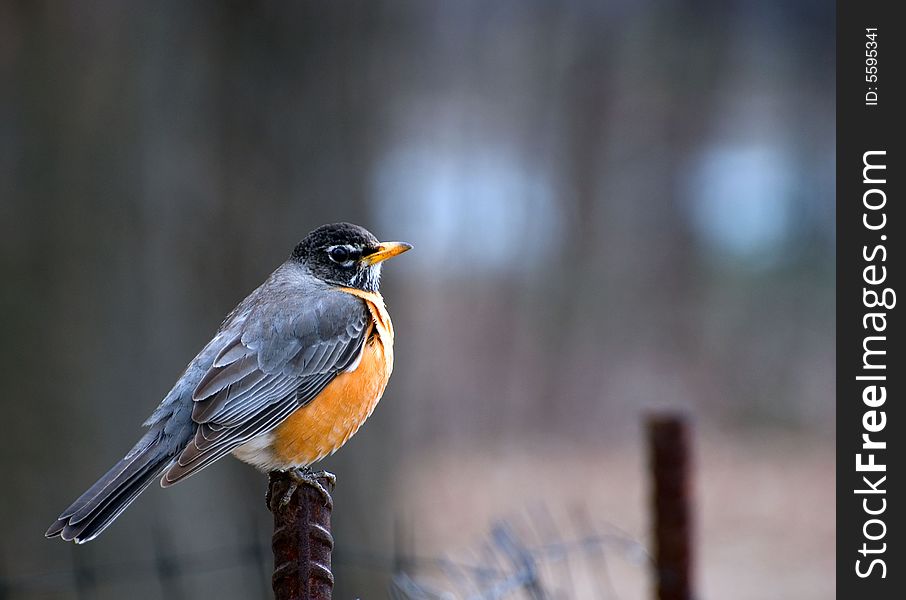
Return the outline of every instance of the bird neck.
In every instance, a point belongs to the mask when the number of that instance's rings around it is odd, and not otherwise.
[[[376,325],[382,338],[388,341],[392,344],[394,333],[393,326],[383,298],[379,291],[372,292],[350,287],[342,287],[341,291],[348,293],[364,300],[374,319]]]

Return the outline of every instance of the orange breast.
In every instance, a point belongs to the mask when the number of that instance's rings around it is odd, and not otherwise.
[[[340,448],[359,428],[373,411],[385,389],[393,368],[393,333],[392,324],[380,295],[350,289],[344,290],[365,300],[374,319],[372,332],[365,344],[361,360],[354,371],[341,373],[314,399],[307,405],[297,410],[274,430],[272,449],[277,460],[287,465],[306,466],[323,458]]]

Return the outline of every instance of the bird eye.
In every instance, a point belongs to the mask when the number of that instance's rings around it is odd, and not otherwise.
[[[356,258],[356,250],[348,246],[342,245],[340,246],[334,246],[328,249],[327,252],[331,260],[344,266],[350,266],[352,261]]]

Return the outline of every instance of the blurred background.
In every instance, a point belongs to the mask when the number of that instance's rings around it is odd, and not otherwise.
[[[384,238],[410,241],[416,250],[386,265],[383,290],[397,330],[396,368],[382,403],[362,431],[325,465],[338,474],[335,512],[337,598],[383,598],[402,557],[464,557],[476,562],[494,521],[519,522],[541,506],[558,538],[611,530],[650,548],[647,471],[641,423],[646,411],[668,407],[695,415],[697,583],[702,598],[829,598],[834,594],[834,5],[816,0],[403,2],[399,1],[214,2],[8,1],[0,1],[0,253],[3,396],[0,598],[267,598],[271,521],[263,500],[267,478],[230,458],[165,493],[153,485],[100,540],[78,548],[42,537],[55,516],[133,444],[144,420],[231,308],[266,277],[309,230],[328,221],[353,220]],[[638,552],[609,548],[609,587],[552,591],[555,597],[649,598],[648,571]]]

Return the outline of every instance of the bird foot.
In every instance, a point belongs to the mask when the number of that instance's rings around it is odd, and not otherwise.
[[[332,498],[328,490],[317,480],[322,479],[327,480],[328,486],[332,489],[336,483],[336,477],[333,473],[326,471],[313,472],[309,467],[286,470],[285,472],[290,478],[290,484],[285,492],[281,497],[277,507],[273,506],[273,500],[269,486],[266,501],[268,506],[272,511],[276,508],[283,508],[289,504],[293,495],[298,489],[300,485],[306,485],[316,490],[322,497],[325,506],[332,508]]]

